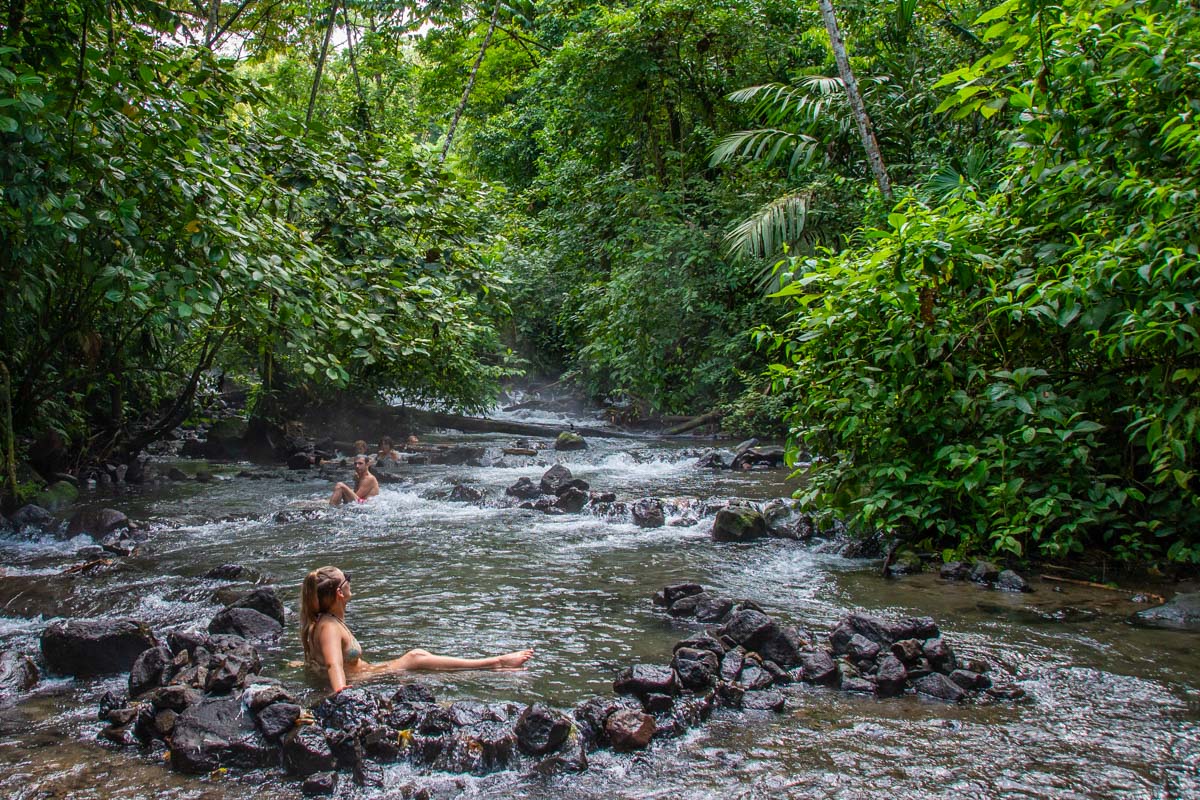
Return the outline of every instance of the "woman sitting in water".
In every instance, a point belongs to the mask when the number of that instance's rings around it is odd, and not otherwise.
[[[376,462],[379,463],[388,460],[395,462],[400,462],[400,453],[393,448],[393,443],[390,437],[385,436],[381,439],[379,451],[376,456]]]
[[[533,655],[533,650],[528,649],[497,656],[474,659],[467,659],[436,655],[420,649],[410,650],[399,658],[377,664],[370,664],[363,659],[360,645],[344,621],[345,608],[351,598],[350,575],[335,567],[325,566],[310,572],[302,583],[301,600],[301,634],[306,667],[314,673],[326,678],[335,693],[346,687],[350,679],[385,673],[412,670],[456,670],[479,669],[501,670],[521,668]]]

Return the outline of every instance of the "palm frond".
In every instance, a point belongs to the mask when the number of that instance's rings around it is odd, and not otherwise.
[[[710,157],[710,166],[714,166],[739,158],[749,158],[770,163],[776,159],[787,145],[792,144],[790,168],[802,163],[808,163],[815,152],[817,141],[806,134],[796,133],[773,128],[741,131],[730,134],[721,140],[714,149]]]
[[[785,245],[792,247],[800,242],[805,230],[811,196],[806,192],[787,194],[775,199],[760,208],[757,213],[739,224],[726,235],[725,240],[731,257],[769,257],[782,251]]]

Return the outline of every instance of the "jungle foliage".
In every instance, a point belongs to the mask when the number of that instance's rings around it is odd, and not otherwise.
[[[776,386],[798,396],[790,412],[796,444],[819,456],[802,497],[815,507],[838,509],[865,527],[896,531],[958,553],[985,550],[1008,554],[1065,557],[1096,547],[1121,559],[1199,562],[1197,476],[1200,412],[1197,277],[1200,138],[1197,134],[1200,26],[1190,4],[1077,0],[1059,5],[1007,0],[974,21],[986,53],[940,79],[941,107],[954,118],[1000,120],[1005,129],[994,152],[995,187],[934,179],[915,187],[881,224],[862,229],[849,249],[789,260],[784,295],[794,304],[788,327],[759,333],[774,349]]]

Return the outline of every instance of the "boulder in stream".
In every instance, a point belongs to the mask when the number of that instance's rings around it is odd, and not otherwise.
[[[24,654],[13,650],[0,651],[0,697],[18,695],[27,692],[35,686],[40,678],[36,665],[32,659]]]
[[[713,540],[739,542],[760,538],[767,534],[766,522],[761,513],[748,506],[729,506],[717,512],[712,531]]]
[[[49,532],[58,528],[59,523],[49,511],[35,504],[28,504],[18,509],[9,519],[9,525],[17,532],[29,531],[38,532]]]
[[[613,713],[605,720],[605,732],[614,749],[620,752],[626,752],[645,748],[650,742],[657,727],[653,716],[639,710],[626,708]]]
[[[560,490],[564,488],[574,479],[570,469],[560,464],[555,464],[546,470],[540,480],[540,493],[552,495],[557,495]]]
[[[517,482],[509,486],[505,491],[506,495],[526,500],[530,500],[535,499],[541,496],[542,491],[539,485],[534,483],[529,477],[520,477]]]
[[[544,755],[558,749],[566,740],[572,727],[568,718],[561,713],[539,703],[535,703],[525,708],[516,722],[515,731],[518,746],[524,752],[531,755]]]
[[[53,623],[44,630],[41,636],[41,648],[44,661],[51,672],[79,677],[90,677],[129,671],[140,653],[159,644],[147,625],[131,618],[105,620],[74,620]]]
[[[83,509],[75,513],[68,522],[67,535],[72,537],[81,533],[87,533],[98,539],[102,538],[119,529],[130,527],[130,521],[124,513],[114,509],[106,508],[102,509]]]
[[[235,767],[253,769],[268,766],[275,761],[276,753],[256,727],[252,716],[243,709],[240,695],[207,697],[183,711],[175,721],[170,747],[170,764],[174,770],[191,774],[204,774],[220,767]]]
[[[1129,619],[1133,624],[1144,627],[1200,632],[1200,592],[1176,594],[1170,601],[1162,605],[1136,612]]]
[[[78,497],[79,491],[75,485],[66,481],[60,480],[50,485],[36,496],[37,505],[51,512],[61,511],[73,504]]]
[[[655,528],[662,527],[665,523],[665,514],[662,501],[655,498],[643,498],[631,504],[630,509],[633,523],[641,528]]]
[[[229,607],[218,613],[209,624],[208,631],[214,634],[230,634],[239,636],[249,641],[262,642],[275,640],[282,632],[282,626],[277,620],[251,608]]]
[[[286,624],[285,610],[282,602],[278,597],[275,587],[271,586],[263,586],[254,589],[229,604],[229,608],[245,608],[252,609],[272,618],[282,626]]]
[[[558,436],[555,442],[555,450],[562,451],[574,451],[587,449],[588,445],[585,439],[580,435],[576,433],[568,431],[563,431]]]

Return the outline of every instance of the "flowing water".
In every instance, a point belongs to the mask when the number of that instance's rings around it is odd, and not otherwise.
[[[0,647],[36,652],[40,631],[55,618],[119,615],[143,618],[159,630],[206,623],[222,606],[213,594],[229,583],[200,577],[213,566],[233,562],[257,568],[273,580],[292,609],[308,569],[332,563],[352,573],[353,598],[347,616],[369,659],[393,657],[414,646],[467,657],[532,646],[538,653],[528,672],[427,675],[441,698],[538,700],[566,709],[597,693],[609,693],[615,672],[633,662],[668,663],[672,644],[690,631],[651,605],[654,591],[671,582],[696,581],[735,597],[753,599],[778,618],[821,633],[849,610],[934,616],[959,652],[989,659],[1029,693],[1026,702],[1009,705],[949,707],[909,697],[884,701],[792,686],[784,715],[723,711],[682,739],[655,743],[649,752],[632,756],[597,752],[585,774],[536,779],[510,772],[481,777],[418,773],[404,764],[387,768],[388,791],[359,790],[343,779],[341,796],[398,796],[422,786],[438,797],[595,798],[923,798],[1200,798],[1200,662],[1195,635],[1137,630],[1123,621],[1136,607],[1123,594],[1038,582],[1033,595],[1011,595],[923,576],[884,582],[874,562],[847,560],[792,541],[715,544],[702,500],[786,497],[793,489],[782,472],[729,473],[695,469],[696,452],[665,441],[593,438],[587,452],[498,457],[512,436],[442,436],[429,439],[486,445],[494,458],[487,467],[410,466],[367,505],[316,510],[332,489],[327,479],[270,470],[260,479],[231,477],[245,465],[220,466],[217,482],[176,484],[125,496],[88,498],[153,524],[152,538],[138,553],[99,575],[59,575],[91,540],[0,541]],[[117,749],[97,741],[96,701],[105,690],[123,690],[126,677],[80,682],[46,676],[32,694],[0,708],[0,797],[270,798],[298,796],[298,786],[274,772],[194,778],[172,774],[157,755]],[[626,517],[552,516],[513,507],[502,491],[521,476],[537,477],[557,460],[593,486],[627,500],[650,495],[676,501],[667,527],[641,530]],[[300,657],[294,614],[283,642],[264,652],[265,670],[302,695],[316,691],[289,662]],[[460,481],[486,492],[478,504],[440,500]]]

